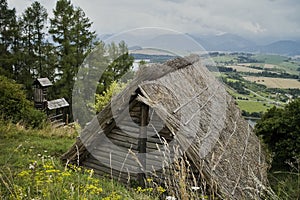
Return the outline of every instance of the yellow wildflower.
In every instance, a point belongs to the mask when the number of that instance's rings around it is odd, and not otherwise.
[[[18,175],[18,176],[23,177],[28,176],[30,173],[30,171],[26,170],[25,171],[21,171]]]
[[[157,190],[159,193],[164,193],[166,191],[163,187],[159,186],[158,185]]]
[[[153,180],[151,178],[147,178],[147,182],[152,182]]]
[[[50,170],[46,170],[46,173],[56,173],[60,172],[60,170],[52,169],[48,169]]]

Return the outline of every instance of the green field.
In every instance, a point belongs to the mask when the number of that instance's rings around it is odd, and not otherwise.
[[[233,55],[226,55],[222,56],[212,57],[213,61],[217,63],[226,62],[231,62],[229,61],[237,62],[237,57]]]
[[[255,59],[259,62],[270,64],[274,64],[276,65],[284,62],[289,59],[288,57],[277,55],[269,55],[261,54],[257,54],[251,57]]]
[[[256,54],[252,56],[249,56],[250,59],[254,59],[258,61],[254,63],[246,63],[246,64],[250,65],[255,66],[262,66],[262,68],[265,64],[274,65],[272,69],[268,69],[271,71],[276,73],[277,72],[285,72],[294,75],[299,75],[299,71],[297,71],[300,67],[300,62],[295,60],[291,60],[289,57],[277,55]],[[226,62],[229,63],[229,61],[232,65],[239,64],[245,64],[245,63],[238,63],[238,55],[230,55],[226,54],[226,55],[212,57],[212,58],[217,64],[221,64]]]
[[[246,87],[250,89],[255,91],[258,95],[254,94],[251,91],[249,95],[240,94],[235,91],[234,89],[228,87],[227,89],[228,93],[236,99],[239,108],[250,113],[255,112],[264,112],[268,109],[276,105],[271,102],[275,102],[275,98],[268,93],[264,91],[259,90],[255,87],[256,85],[255,84],[245,83]],[[227,81],[231,81],[234,82],[238,81],[238,80],[230,78],[228,78]],[[278,101],[279,105],[283,105],[283,102]]]
[[[278,71],[278,69],[286,71],[284,72],[295,75],[297,75],[300,73],[296,70],[300,67],[300,63],[297,61],[293,61],[289,58],[284,56],[276,55],[268,55],[258,54],[260,55],[255,55],[251,58],[257,59],[260,63],[261,62],[265,64],[274,64],[277,69],[277,70],[274,71]]]
[[[284,62],[279,64],[278,63],[278,68],[285,70],[286,72],[287,73],[295,75],[299,75],[300,72],[298,70],[300,67],[300,63],[298,62]]]
[[[274,105],[266,103],[260,102],[251,101],[243,100],[237,100],[238,105],[241,110],[244,110],[250,113],[255,112],[264,112],[268,109],[274,106]]]

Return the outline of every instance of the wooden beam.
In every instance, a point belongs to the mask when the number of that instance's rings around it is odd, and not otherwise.
[[[147,126],[149,122],[149,115],[148,117],[149,110],[149,106],[143,103],[141,105],[141,114],[140,133],[139,137],[138,146],[139,156],[138,156],[140,164],[141,164],[140,169],[141,169],[141,173],[138,174],[138,182],[140,185],[141,186],[145,186],[146,160],[147,139]]]

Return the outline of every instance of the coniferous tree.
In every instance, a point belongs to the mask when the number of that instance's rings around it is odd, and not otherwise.
[[[48,17],[47,11],[39,2],[35,1],[25,10],[20,19],[20,24],[22,28],[22,55],[20,63],[21,64],[20,71],[20,77],[27,90],[30,93],[32,87],[32,83],[35,78],[43,77],[47,74],[55,73],[54,72],[53,68],[49,67],[46,59],[46,54],[50,44],[46,40],[46,31],[47,15]]]
[[[18,48],[19,30],[19,29],[16,17],[16,13],[15,9],[12,9],[8,8],[8,5],[6,0],[0,0],[0,58],[1,68],[2,74],[4,74],[13,78],[15,78],[16,74],[17,74],[17,70],[15,66],[16,60],[15,55],[14,53],[18,51],[17,46]]]
[[[129,55],[127,46],[125,42],[121,41],[118,45],[113,42],[106,47],[107,51],[108,58],[106,59],[110,61],[110,62],[107,67],[99,81],[99,84],[97,88],[97,94],[101,94],[108,89],[111,84],[115,81],[117,81],[120,79],[131,69],[134,59],[133,57]]]
[[[84,12],[79,8],[75,8],[70,1],[66,0],[59,0],[56,4],[54,11],[54,16],[51,20],[51,26],[49,32],[52,36],[54,42],[55,42],[58,61],[56,68],[57,68],[57,77],[56,90],[58,95],[61,95],[67,99],[71,104],[71,98],[72,90],[74,82],[74,77],[76,76],[79,67],[87,54],[92,48],[95,37],[95,33],[90,30],[92,24],[89,19],[85,16]]]
[[[38,2],[36,1],[31,4],[31,6],[26,9],[22,16],[23,33],[24,41],[25,51],[32,60],[29,64],[30,64],[32,69],[34,77],[40,77],[43,72],[43,66],[45,62],[45,57],[44,50],[45,52],[46,41],[45,37],[46,35],[45,30],[45,26],[47,22],[47,15],[48,17],[47,10]]]

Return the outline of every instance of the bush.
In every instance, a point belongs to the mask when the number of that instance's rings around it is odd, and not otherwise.
[[[15,123],[21,122],[25,124],[24,125],[32,127],[39,127],[43,124],[46,119],[45,113],[40,112],[33,107],[33,103],[26,99],[26,95],[24,91],[19,84],[18,84],[4,76],[0,76],[0,116],[5,120],[10,120]]]
[[[95,109],[98,114],[109,102],[110,102],[112,97],[118,93],[124,88],[126,84],[122,83],[118,83],[114,81],[109,87],[107,91],[103,92],[103,94],[96,94],[96,98]]]
[[[300,153],[300,99],[297,99],[292,102],[286,105],[283,109],[274,107],[268,110],[262,117],[255,127],[256,134],[261,136],[263,140],[268,146],[270,150],[274,154],[273,167],[287,167],[286,161],[294,161],[300,158]]]

